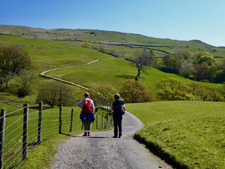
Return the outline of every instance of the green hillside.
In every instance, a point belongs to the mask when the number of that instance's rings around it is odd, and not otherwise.
[[[109,49],[113,49],[123,51],[128,58],[130,51],[131,51],[137,48],[150,48],[154,50],[159,56],[163,56],[166,54],[171,53],[173,54],[180,50],[187,49],[194,53],[201,51],[206,51],[211,53],[215,58],[219,59],[225,58],[225,47],[215,47],[211,45],[205,43],[198,40],[184,41],[165,39],[155,38],[137,34],[116,32],[111,31],[93,30],[75,29],[77,30],[69,29],[49,29],[33,28],[20,26],[0,25],[0,34],[12,35],[17,36],[35,39],[48,39],[66,41],[70,41],[79,42],[88,41],[98,46],[103,45]]]
[[[73,66],[83,64],[95,60],[99,58],[107,58],[113,56],[106,55],[96,51],[92,49],[88,49],[80,47],[80,44],[76,42],[71,42],[57,41],[41,39],[35,39],[16,37],[17,36],[0,35],[0,45],[6,44],[9,45],[15,45],[19,46],[28,52],[31,57],[32,62],[30,70],[35,73],[36,77],[36,81],[32,86],[32,94],[25,98],[15,101],[22,104],[23,102],[34,103],[37,95],[37,91],[40,86],[47,81],[53,81],[53,80],[41,77],[40,73],[46,70],[61,67]],[[74,97],[77,99],[81,97],[78,93],[83,93],[83,89],[76,87],[72,87]],[[13,78],[10,82],[11,87],[10,91],[14,89],[15,84]]]
[[[70,41],[59,41],[43,39],[34,39],[15,36],[4,35],[0,35],[0,45],[2,44],[15,45],[19,46],[28,52],[31,57],[32,61],[30,70],[35,73],[37,77],[36,81],[32,86],[32,94],[22,99],[16,100],[16,103],[21,104],[24,102],[34,103],[37,95],[37,90],[44,82],[53,80],[41,77],[40,73],[47,70],[57,68],[61,68],[61,69],[50,71],[47,75],[53,76],[76,83],[80,84],[89,88],[101,84],[112,84],[117,90],[121,89],[123,83],[128,79],[132,79],[136,76],[137,70],[130,66],[130,62],[123,59],[118,59],[110,55],[102,53],[98,51],[91,48],[84,48],[80,45],[84,42]],[[153,68],[151,68],[148,73],[148,75],[142,75],[143,77],[141,80],[144,84],[148,86],[155,96],[155,85],[161,78],[165,78],[174,77],[186,82],[193,82],[175,74],[165,73]],[[77,99],[81,98],[84,90],[73,86],[73,96]],[[73,66],[81,65],[97,59],[102,59],[97,62],[88,66],[70,67]],[[14,100],[15,98],[10,99],[5,97],[0,100],[11,99],[9,100]],[[10,81],[13,88],[14,83],[14,80]],[[218,86],[218,84],[209,84],[207,85]]]

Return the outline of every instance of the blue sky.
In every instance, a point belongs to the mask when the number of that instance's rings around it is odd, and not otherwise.
[[[42,28],[50,29],[55,28],[84,29],[94,29],[116,31],[130,33],[135,33],[158,38],[167,38],[181,40],[188,40],[197,39],[215,46],[225,46],[225,0],[59,0],[0,0],[0,24],[11,25],[17,25]]]

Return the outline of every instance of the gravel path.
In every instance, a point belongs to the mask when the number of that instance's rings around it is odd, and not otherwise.
[[[61,144],[58,150],[58,154],[54,157],[54,161],[52,164],[52,168],[57,169],[95,169],[151,169],[164,168],[168,169],[169,167],[164,163],[157,158],[152,155],[149,151],[136,141],[131,138],[131,137],[135,132],[143,127],[143,125],[141,121],[133,115],[127,112],[126,113],[123,120],[123,134],[122,138],[112,138],[113,134],[113,131],[101,132],[92,132],[92,137],[84,137],[81,135],[74,136],[70,139]]]

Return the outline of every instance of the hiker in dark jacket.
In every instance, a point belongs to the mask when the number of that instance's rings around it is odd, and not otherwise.
[[[119,95],[118,93],[114,95],[115,100],[112,105],[113,116],[114,126],[114,134],[113,138],[117,138],[118,135],[119,137],[119,139],[122,135],[122,119],[125,112],[126,108],[124,104],[124,100],[122,99],[120,99],[120,93]],[[119,130],[119,136],[118,133],[118,128]]]

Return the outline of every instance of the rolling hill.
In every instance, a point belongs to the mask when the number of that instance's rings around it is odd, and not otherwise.
[[[32,86],[32,91],[31,95],[19,100],[11,94],[16,89],[17,85],[14,78],[10,81],[11,89],[5,93],[1,93],[0,101],[11,100],[15,100],[16,105],[26,102],[33,104],[34,103],[38,92],[38,88],[46,82],[52,81],[54,80],[41,77],[40,73],[47,70],[57,68],[62,68],[57,70],[49,72],[48,75],[64,79],[90,88],[96,85],[103,84],[111,84],[118,90],[122,89],[122,84],[128,79],[134,79],[137,72],[137,70],[131,67],[129,62],[124,59],[118,59],[110,55],[94,50],[101,45],[102,45],[109,50],[120,50],[127,54],[125,55],[130,55],[139,48],[147,47],[145,45],[153,45],[164,54],[167,52],[174,52],[175,49],[173,49],[168,45],[173,45],[177,50],[185,44],[193,45],[193,48],[201,48],[201,50],[208,48],[216,48],[218,51],[223,48],[217,48],[198,41],[177,41],[173,40],[152,38],[140,35],[130,34],[115,32],[92,30],[67,30],[62,29],[50,30],[24,27],[10,26],[6,26],[0,25],[0,45],[6,44],[9,45],[16,45],[27,51],[31,57],[32,63],[30,69],[37,77],[35,82]],[[191,81],[175,74],[165,73],[153,68],[149,72],[149,74],[143,76],[142,81],[155,94],[155,84],[162,78],[174,77],[186,82],[191,82]],[[73,87],[73,95],[75,99],[79,99],[84,91],[84,90],[77,87]],[[80,65],[97,59],[101,59],[101,61],[91,65],[83,67],[68,68],[68,67]],[[90,44],[95,48],[85,48],[81,45],[89,38]],[[75,40],[67,40],[66,32],[71,33],[71,37],[78,38]],[[41,36],[32,37],[32,32],[42,32]],[[204,84],[209,85],[218,86],[219,84]],[[64,31],[65,37],[62,36]],[[57,36],[58,40],[54,40]]]
[[[187,49],[195,53],[201,51],[206,51],[211,53],[216,58],[225,58],[225,47],[216,47],[197,40],[183,41],[167,39],[163,39],[144,36],[144,35],[128,33],[115,32],[111,31],[79,29],[47,29],[26,27],[22,26],[0,25],[0,34],[17,36],[22,37],[37,39],[48,39],[62,41],[71,41],[82,42],[87,41],[93,44],[100,45],[104,45],[104,47],[123,51],[127,57],[130,53],[130,50],[140,48],[149,48],[153,49],[158,57],[162,57],[166,54],[173,54],[180,50]]]

